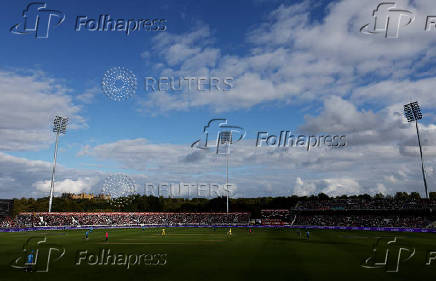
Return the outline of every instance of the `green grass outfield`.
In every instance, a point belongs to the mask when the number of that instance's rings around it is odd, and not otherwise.
[[[431,233],[398,233],[376,232],[312,230],[310,240],[300,239],[295,229],[273,228],[256,228],[249,234],[247,228],[233,228],[231,237],[226,236],[227,228],[166,228],[167,236],[161,236],[161,228],[149,228],[145,230],[137,229],[127,229],[109,230],[109,241],[105,242],[105,230],[93,230],[88,240],[84,239],[85,230],[8,233],[0,233],[0,280],[10,281],[19,280],[74,280],[78,281],[117,280],[133,281],[140,280],[159,281],[196,280],[200,281],[218,280],[222,281],[237,280],[252,280],[267,281],[272,280],[315,281],[332,280],[337,281],[378,280],[436,280],[436,258],[430,266],[425,265],[428,251],[436,251],[436,235]],[[408,249],[416,249],[415,255],[407,261],[399,261],[399,272],[386,272],[386,267],[371,269],[361,267],[362,262],[372,254],[377,237],[384,237],[385,241],[390,241],[397,237],[398,245],[406,245]],[[24,257],[23,246],[30,237],[28,248],[39,249],[38,262],[35,270],[45,270],[47,262],[49,249],[54,248],[51,252],[48,272],[26,272],[22,269],[13,269],[11,265],[20,266]],[[119,265],[105,264],[95,260],[97,255],[101,255],[103,249],[120,255],[118,261]],[[389,266],[395,265],[396,256],[390,256]],[[124,264],[126,256],[131,264],[129,269]],[[382,247],[378,253],[382,256],[386,248]],[[66,253],[56,262],[64,248]],[[135,258],[141,261],[141,265],[134,264]],[[97,265],[89,265],[88,261],[97,262]],[[45,238],[47,242],[37,244]],[[402,259],[410,252],[405,252]],[[75,264],[80,260],[80,265]]]

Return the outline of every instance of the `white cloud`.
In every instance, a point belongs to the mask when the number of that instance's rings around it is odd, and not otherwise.
[[[308,196],[312,194],[316,194],[317,192],[317,188],[315,183],[306,183],[299,177],[297,177],[296,182],[294,186],[293,193],[294,194],[298,196]]]
[[[406,154],[399,150],[396,142],[374,141],[370,143],[354,145],[350,142],[348,147],[341,149],[316,148],[308,152],[303,148],[295,148],[281,149],[264,147],[256,149],[255,140],[249,139],[233,145],[230,161],[230,182],[238,185],[238,196],[271,196],[296,194],[305,195],[322,192],[331,195],[370,193],[394,193],[398,191],[415,191],[422,192],[422,186],[418,154]],[[146,176],[146,181],[150,183],[169,182],[198,182],[221,183],[225,182],[225,159],[211,152],[190,149],[189,145],[153,144],[144,139],[133,139],[98,145],[93,147],[87,145],[82,154],[93,157],[103,162],[112,161],[121,168],[134,170]],[[425,164],[433,172],[436,162],[428,156]],[[428,173],[430,183],[435,175]]]
[[[326,185],[326,187],[322,189],[322,193],[324,193],[330,196],[339,196],[344,194],[349,195],[354,195],[359,194],[361,193],[361,189],[360,185],[356,180],[349,178],[334,178],[332,179],[325,179],[324,182]]]
[[[0,150],[7,151],[30,150],[36,150],[47,146],[52,140],[50,129],[54,116],[58,114],[69,117],[71,121],[69,128],[73,129],[82,127],[86,125],[83,117],[79,115],[80,107],[74,104],[67,88],[58,82],[39,72],[27,73],[8,72],[0,69]]]
[[[74,193],[76,194],[84,192],[89,192],[92,186],[96,183],[96,178],[80,178],[76,180],[69,179],[65,179],[60,181],[55,181],[55,194],[70,193]],[[46,192],[46,193],[50,191],[50,187],[51,181],[47,180],[44,181],[37,181],[31,185],[37,190],[42,192]]]
[[[35,198],[40,197],[45,197],[49,195],[52,164],[44,161],[34,160],[30,160],[23,158],[13,156],[0,152],[0,198],[10,198],[31,197]],[[67,192],[89,191],[97,193],[101,190],[101,181],[106,176],[103,172],[88,170],[68,169],[58,163],[56,173],[55,189],[56,193]]]
[[[327,178],[327,179],[305,182],[300,178],[298,176],[296,182],[294,186],[293,194],[300,196],[307,196],[312,194],[316,194],[323,193],[333,197],[343,195],[353,195],[360,194],[362,190],[359,184],[356,180],[349,178]]]
[[[77,100],[86,104],[88,104],[92,102],[97,94],[101,93],[101,91],[99,88],[95,87],[94,87],[84,91],[82,94],[77,95]]]
[[[333,2],[328,6],[323,19],[313,19],[311,13],[314,3],[308,1],[295,5],[281,5],[269,14],[260,25],[247,33],[248,45],[244,54],[229,54],[218,48],[210,28],[204,24],[182,34],[161,33],[153,39],[153,49],[143,53],[143,59],[163,58],[152,66],[164,76],[234,76],[234,88],[228,92],[160,94],[148,95],[148,100],[140,102],[140,106],[154,112],[188,110],[199,107],[208,107],[216,111],[230,111],[268,103],[308,105],[311,109],[323,103],[318,115],[308,114],[298,130],[312,134],[325,133],[347,135],[348,147],[341,150],[318,149],[308,152],[303,149],[256,149],[252,139],[233,145],[230,172],[230,181],[238,185],[238,196],[289,195],[293,192],[302,195],[324,192],[330,195],[407,191],[423,191],[414,126],[406,122],[402,114],[402,104],[418,99],[428,111],[436,108],[434,90],[436,79],[429,66],[436,62],[435,36],[422,30],[424,16],[436,11],[433,1],[398,1],[398,6],[411,8],[417,13],[417,22],[403,30],[398,40],[387,40],[382,37],[362,35],[359,31],[361,26],[371,21],[372,11],[380,1],[375,0],[365,1],[345,0]],[[84,126],[83,118],[79,116],[80,108],[71,101],[68,89],[58,82],[42,74],[27,75],[2,71],[0,77],[0,123],[0,150],[36,149],[47,144],[50,139],[49,128],[52,116],[58,112],[72,116],[78,126]],[[138,172],[137,182],[225,182],[225,160],[213,154],[192,150],[188,145],[151,143],[145,138],[119,140],[94,146],[86,144],[77,156],[90,156],[102,162],[113,161],[118,168]],[[0,153],[0,196],[46,196],[51,164],[46,162],[28,160]],[[98,190],[100,184],[87,179],[97,177],[99,181],[105,174],[95,171],[81,171],[60,166],[57,176],[60,190]],[[430,186],[435,179],[436,125],[428,123],[420,126]],[[77,97],[80,102],[89,102],[96,93],[90,90]]]
[[[401,105],[415,101],[418,101],[427,108],[436,108],[436,95],[434,92],[434,88],[436,85],[436,77],[432,77],[430,78],[425,78],[413,81],[409,79],[395,80],[388,80],[375,83],[366,86],[358,87],[354,90],[351,99],[357,104],[365,103],[372,104],[399,104]]]
[[[436,86],[434,75],[426,69],[426,65],[436,62],[436,54],[433,48],[436,38],[424,30],[426,16],[432,11],[436,13],[436,8],[431,0],[416,1],[396,1],[399,7],[408,8],[416,13],[417,21],[403,29],[399,39],[389,40],[381,36],[368,36],[359,32],[361,26],[372,21],[372,13],[379,3],[378,0],[362,1],[344,0],[331,3],[325,9],[326,15],[321,19],[312,19],[312,8],[318,4],[313,1],[306,1],[293,5],[282,5],[270,12],[260,25],[247,33],[248,42],[247,53],[238,55],[228,54],[213,46],[215,41],[209,28],[205,25],[198,26],[191,31],[183,34],[165,33],[155,37],[154,42],[156,46],[154,50],[162,57],[163,75],[218,75],[235,77],[234,87],[229,93],[213,92],[206,95],[156,95],[148,101],[140,104],[145,108],[162,111],[185,110],[192,108],[207,106],[216,111],[224,111],[252,107],[256,105],[271,102],[299,103],[316,101],[321,98],[333,95],[341,97],[349,97],[360,105],[375,102],[382,105],[407,102],[420,98],[429,107],[435,108],[434,95],[431,90]]]
[[[378,194],[388,195],[388,191],[384,184],[380,183],[377,183],[375,187],[370,189],[369,194],[373,195]]]
[[[300,130],[309,134],[329,133],[330,134],[343,134],[347,136],[347,140],[350,145],[368,145],[372,144],[383,145],[392,145],[397,146],[402,154],[412,156],[417,154],[417,138],[414,123],[408,123],[402,112],[403,108],[403,104],[394,104],[388,107],[382,109],[377,112],[360,110],[351,102],[338,97],[329,97],[324,100],[324,105],[321,112],[317,116],[305,115],[305,123],[300,126]],[[429,156],[436,155],[436,127],[433,123],[428,125],[420,123],[420,131],[424,152]]]

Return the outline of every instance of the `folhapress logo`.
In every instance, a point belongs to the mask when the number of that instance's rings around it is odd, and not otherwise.
[[[359,30],[363,33],[371,35],[376,34],[384,34],[385,38],[398,38],[399,36],[400,28],[410,25],[414,21],[415,17],[412,11],[401,9],[396,8],[396,3],[392,2],[381,2],[373,12],[373,22],[365,25]]]
[[[23,246],[22,252],[20,256],[16,258],[10,263],[10,267],[17,269],[23,270],[27,272],[49,272],[50,266],[53,262],[60,260],[65,254],[65,249],[59,245],[47,243],[47,239],[44,235],[40,237],[30,237]]]
[[[107,32],[112,31],[117,32],[121,32],[128,36],[133,33],[141,31],[146,32],[159,32],[167,30],[167,19],[152,17],[146,17],[134,19],[130,18],[116,18],[106,14],[102,14],[94,17],[82,16],[76,16],[76,23],[73,30],[77,32],[86,31],[95,32]],[[23,11],[23,22],[16,24],[10,28],[10,32],[12,33],[21,35],[34,33],[36,38],[48,38],[51,27],[61,25],[65,19],[65,13],[55,10],[47,9],[47,4],[44,2],[31,2]]]
[[[192,144],[191,147],[196,147],[202,149],[209,149],[213,147],[216,148],[216,154],[229,154],[230,150],[230,145],[236,142],[240,141],[245,137],[246,131],[241,127],[228,124],[227,119],[211,119],[208,123],[203,129],[203,134],[200,139],[199,139]],[[233,136],[236,135],[236,137]]]
[[[57,26],[61,24],[65,19],[65,14],[60,11],[47,9],[47,4],[40,2],[33,2],[28,4],[22,15],[24,19],[22,23],[17,24],[11,27],[10,32],[16,34],[29,34],[34,33],[36,38],[48,38],[51,25]]]
[[[360,265],[364,268],[373,269],[385,269],[386,272],[399,272],[400,264],[409,260],[415,255],[416,250],[408,245],[405,245],[404,242],[400,243],[397,237],[389,241],[393,237],[384,237],[382,238],[378,238],[376,242],[373,246],[373,252],[371,256],[364,260],[364,262]]]

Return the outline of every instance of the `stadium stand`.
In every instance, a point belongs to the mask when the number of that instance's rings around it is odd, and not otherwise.
[[[290,210],[286,209],[263,209],[265,210],[261,210],[261,217],[262,217],[261,221],[262,225],[284,225],[289,224],[290,217]]]
[[[248,225],[251,218],[256,223],[260,217],[261,225],[272,226],[282,226],[286,225],[301,226],[334,226],[357,227],[390,227],[413,228],[436,228],[436,199],[429,200],[412,198],[405,199],[383,198],[332,198],[324,199],[303,197],[287,209],[263,209],[259,211],[260,216],[250,217],[250,213],[246,212],[231,213],[209,212],[89,212],[36,213],[24,212],[13,218],[11,216],[11,205],[1,205],[0,227],[8,228],[56,226],[119,226],[166,225],[170,226],[197,225]]]
[[[0,227],[10,227],[11,225],[11,220],[10,218],[12,214],[13,206],[13,200],[4,199],[0,199]]]
[[[4,217],[12,215],[13,205],[13,200],[4,199],[0,199],[0,217]]]
[[[15,217],[12,223],[12,227],[58,226],[122,226],[163,225],[230,225],[247,225],[250,217],[249,213],[175,213],[153,213],[148,213],[22,213]]]
[[[297,210],[399,210],[422,209],[429,207],[436,208],[436,200],[432,200],[428,201],[423,199],[419,199],[411,200],[413,199],[400,200],[392,198],[370,199],[360,199],[352,198],[342,199],[334,198],[336,199],[320,200],[313,200],[299,201],[294,209]]]
[[[313,214],[298,214],[294,225],[301,226],[306,226],[310,225],[319,226],[336,226],[359,227],[393,227],[416,228],[426,228],[430,223],[425,220],[424,216],[398,215],[360,215],[338,214],[333,215],[321,214],[311,215]]]
[[[281,210],[262,210],[261,212],[263,225],[280,225],[292,224],[296,226],[335,226],[358,227],[390,227],[413,228],[434,228],[435,216],[431,210],[436,210],[436,200],[414,199],[410,199],[400,200],[392,198],[372,198],[368,199],[356,198],[349,198],[345,199],[337,198],[332,198],[323,200],[318,199],[299,201],[288,213]]]

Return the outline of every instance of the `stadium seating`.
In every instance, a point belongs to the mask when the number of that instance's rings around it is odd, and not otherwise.
[[[13,221],[8,224],[12,227],[56,226],[87,226],[134,225],[138,226],[143,225],[226,225],[230,224],[235,225],[247,225],[249,221],[249,213],[160,213],[22,213],[15,217]]]

